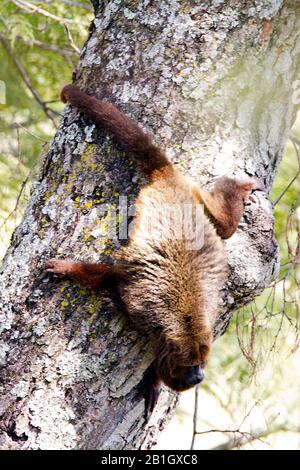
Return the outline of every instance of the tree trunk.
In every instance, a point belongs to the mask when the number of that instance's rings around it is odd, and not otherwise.
[[[152,360],[151,344],[117,309],[109,297],[42,274],[44,261],[55,256],[99,261],[112,253],[120,244],[118,240],[105,239],[107,216],[99,216],[102,203],[118,204],[119,195],[126,195],[131,203],[144,181],[110,137],[68,106],[34,187],[23,221],[14,234],[11,246],[5,258],[1,278],[1,325],[0,358],[2,366],[0,398],[1,449],[126,449],[149,448],[172,414],[178,397],[166,389],[161,393],[157,407],[147,422],[144,417],[144,374]],[[111,101],[155,135],[177,167],[205,186],[224,173],[258,177],[270,190],[298,104],[292,86],[300,72],[300,5],[296,1],[266,0],[224,1],[220,0],[179,2],[174,0],[128,2],[124,0],[111,0],[98,4],[90,36],[82,52],[75,74],[76,82],[90,93]],[[224,332],[234,309],[250,301],[275,278],[278,268],[277,246],[273,236],[273,219],[271,202],[262,193],[247,206],[239,231],[227,242],[231,274],[215,336]]]

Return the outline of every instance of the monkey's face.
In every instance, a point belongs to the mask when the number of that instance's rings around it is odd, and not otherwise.
[[[204,368],[205,364],[202,363],[198,365],[186,366],[182,366],[178,367],[174,370],[164,376],[162,379],[167,386],[174,390],[179,392],[187,390],[200,383],[204,380]]]
[[[167,386],[174,390],[179,392],[187,390],[200,383],[204,380],[204,369],[206,365],[210,349],[210,346],[201,344],[201,347],[197,342],[194,343],[190,343],[188,348],[183,351],[175,345],[170,343],[160,347],[160,353],[157,357],[156,362],[156,370],[159,377]]]

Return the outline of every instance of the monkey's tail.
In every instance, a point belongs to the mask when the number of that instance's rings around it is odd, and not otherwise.
[[[61,92],[61,98],[64,103],[68,102],[76,107],[90,118],[96,123],[101,125],[109,131],[129,154],[134,162],[144,174],[150,177],[155,173],[163,170],[167,167],[172,168],[171,164],[162,150],[152,142],[151,138],[130,118],[122,113],[111,104],[107,102],[99,100],[83,92],[75,85],[66,85]]]

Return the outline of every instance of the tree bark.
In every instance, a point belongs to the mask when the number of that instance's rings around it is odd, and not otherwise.
[[[102,203],[118,204],[119,195],[126,195],[131,203],[145,180],[129,162],[128,158],[104,131],[67,106],[52,145],[44,161],[22,222],[13,235],[11,246],[4,260],[0,283],[1,301],[1,327],[0,358],[2,366],[0,391],[1,449],[125,449],[150,448],[175,408],[177,396],[164,388],[154,412],[147,422],[144,417],[145,373],[152,360],[151,344],[115,307],[110,298],[42,274],[44,261],[55,256],[100,261],[119,247],[120,242],[99,237],[106,232],[105,215],[99,216],[99,208]],[[89,37],[83,50],[74,77],[77,83],[90,93],[111,101],[137,121],[161,143],[176,166],[203,185],[208,185],[223,174],[257,177],[270,190],[297,107],[293,85],[300,72],[300,5],[294,1],[273,0],[189,1],[163,0],[159,2],[113,0],[99,3]],[[273,234],[272,206],[266,196],[260,194],[247,207],[238,231],[227,243],[231,274],[216,331],[216,337],[225,331],[233,311],[259,294],[276,276],[278,268],[277,246]]]

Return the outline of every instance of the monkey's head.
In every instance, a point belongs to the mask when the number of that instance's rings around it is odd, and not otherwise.
[[[182,342],[166,340],[161,337],[157,345],[155,366],[157,374],[164,384],[176,391],[180,392],[189,389],[203,381],[204,377],[204,369],[206,365],[211,347],[211,334],[206,334],[203,342],[203,337],[199,338],[191,339],[186,343]]]

